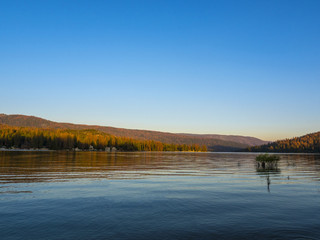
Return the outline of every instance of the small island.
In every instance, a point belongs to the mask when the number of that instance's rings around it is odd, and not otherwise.
[[[258,166],[258,168],[269,169],[273,169],[277,167],[277,164],[280,159],[280,156],[276,155],[265,154],[261,154],[256,157],[256,161]]]

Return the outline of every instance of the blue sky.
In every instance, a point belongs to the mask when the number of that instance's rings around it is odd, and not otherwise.
[[[315,0],[301,1],[288,0],[266,1],[132,1],[19,1],[0,1],[0,112],[11,114],[17,113],[37,116],[56,121],[95,124],[119,127],[177,132],[231,134],[253,136],[268,140],[297,136],[320,130],[320,1]]]

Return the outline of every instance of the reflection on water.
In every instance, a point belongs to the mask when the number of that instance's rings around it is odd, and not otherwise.
[[[270,188],[271,180],[270,175],[280,174],[281,171],[278,165],[278,161],[274,162],[271,162],[266,164],[258,162],[256,164],[256,170],[259,176],[260,175],[266,179],[267,186],[268,192],[270,192]]]
[[[284,154],[277,166],[271,169],[262,169],[255,164],[256,154],[236,153],[148,153],[58,152],[0,152],[0,232],[3,239],[186,239],[317,239],[320,234],[319,216],[320,212],[320,155]]]
[[[247,165],[253,165],[247,156],[243,155],[241,159],[234,159],[234,155],[213,155],[209,153],[143,153],[110,153],[88,152],[80,153],[56,152],[36,153],[32,152],[22,153],[2,152],[2,157],[0,163],[1,168],[0,172],[1,176],[0,180],[4,183],[15,182],[32,182],[51,181],[66,180],[72,178],[107,178],[111,179],[126,178],[145,178],[156,175],[195,175],[226,174],[240,170]]]
[[[198,176],[228,174],[249,175],[254,174],[253,169],[261,176],[273,174],[279,179],[285,175],[294,175],[298,172],[304,174],[307,179],[319,180],[320,159],[320,155],[283,155],[279,164],[269,168],[264,168],[257,166],[254,160],[255,154],[201,153],[129,153],[75,152],[0,152],[0,180],[2,184],[11,183],[36,182],[55,181],[82,178],[107,178],[111,179],[132,178],[146,178],[150,176],[161,175],[185,175]],[[283,167],[284,174],[280,174]]]

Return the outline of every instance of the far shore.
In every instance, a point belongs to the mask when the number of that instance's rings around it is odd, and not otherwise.
[[[36,152],[42,151],[40,152],[45,151],[54,151],[56,150],[44,149],[18,149],[20,148],[10,149],[0,148],[0,151],[38,151]]]
[[[122,153],[129,152],[166,152],[185,153],[196,153],[193,151],[123,151],[119,150],[110,152],[101,150],[67,150],[69,149],[59,150],[41,149],[6,149],[0,148],[0,152],[3,151],[12,152],[19,151],[17,152],[22,152],[26,151],[27,152],[60,152],[96,152],[115,153],[119,153],[124,152]],[[195,152],[198,153],[211,153],[209,152]],[[215,152],[218,153],[220,152]]]
[[[95,150],[97,149],[91,150],[79,150],[81,149],[73,150],[66,149],[60,150],[53,150],[45,148],[38,149],[34,149],[10,148],[0,148],[0,152],[5,152],[3,151],[12,152],[61,152],[104,152],[108,153],[123,152],[129,152],[127,151],[120,151],[122,150],[111,151]],[[198,152],[201,153],[215,153],[220,154],[218,153],[226,154],[224,153],[233,154],[250,154],[255,155],[267,153],[274,154],[282,154],[299,155],[303,154],[308,155],[312,154],[313,155],[319,155],[319,153],[307,153],[289,152],[285,152],[281,153],[277,152],[243,152],[245,151],[239,152],[214,152],[209,151],[205,152]],[[162,152],[167,152],[186,153],[195,153],[192,151],[159,151]],[[157,151],[131,151],[134,152],[159,152]]]

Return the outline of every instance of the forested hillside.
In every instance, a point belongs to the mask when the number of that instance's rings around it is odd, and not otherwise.
[[[243,149],[249,146],[261,145],[267,143],[267,142],[256,138],[244,136],[235,136],[211,134],[179,134],[163,132],[143,130],[137,130],[91,125],[87,125],[67,123],[61,123],[55,122],[32,116],[18,115],[12,115],[0,114],[0,124],[3,124],[11,126],[30,127],[57,129],[64,129],[79,130],[92,129],[118,137],[127,137],[139,140],[150,140],[174,144],[178,144],[182,145],[185,144],[190,145],[195,144],[202,145],[206,145],[210,151],[231,151]]]
[[[308,153],[319,153],[320,151],[320,132],[315,132],[317,133],[313,133],[305,135],[301,137],[297,137],[290,139],[281,140],[260,146],[251,147],[247,148],[248,151],[259,152],[287,152]]]
[[[131,138],[121,137],[117,137],[95,130],[79,130],[57,129],[49,129],[26,127],[15,127],[3,125],[0,124],[0,147],[11,148],[11,147],[24,149],[37,148],[46,148],[54,150],[71,150],[77,148],[81,150],[89,150],[91,145],[95,150],[105,150],[106,147],[114,147],[122,151],[208,151],[205,145],[201,146],[197,144],[188,145],[184,144],[170,144],[149,140],[136,140]]]

